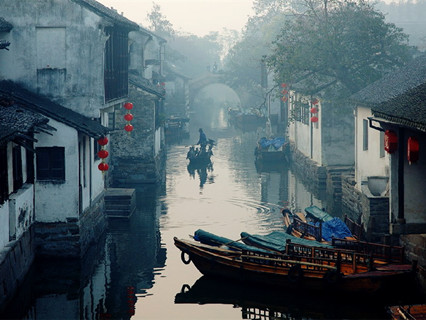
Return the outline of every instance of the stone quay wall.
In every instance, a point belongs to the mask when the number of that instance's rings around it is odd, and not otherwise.
[[[104,213],[104,192],[91,204],[93,205],[81,215],[79,219],[75,218],[70,218],[65,222],[57,222],[47,223],[37,222],[34,224],[35,232],[35,240],[37,256],[63,258],[80,258],[87,250],[90,245],[98,240],[106,230],[107,222]]]
[[[22,282],[29,269],[30,268],[35,256],[35,247],[33,238],[34,236],[34,230],[32,226],[28,231],[24,232],[19,239],[10,242],[4,249],[0,251],[0,313],[10,299],[12,298],[18,287]]]

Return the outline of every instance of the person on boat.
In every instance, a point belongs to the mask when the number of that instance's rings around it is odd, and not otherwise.
[[[201,149],[201,150],[205,150],[206,144],[207,146],[207,138],[205,133],[204,133],[202,128],[199,128],[199,132],[200,136],[199,137],[199,142],[198,140],[197,145],[200,145]]]
[[[191,159],[195,157],[195,151],[194,146],[191,146],[189,149],[188,154],[187,152],[187,157],[185,158],[190,159]]]

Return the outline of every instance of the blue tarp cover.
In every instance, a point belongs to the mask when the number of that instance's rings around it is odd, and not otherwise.
[[[326,244],[316,241],[304,239],[299,238],[288,234],[284,231],[274,231],[269,234],[265,235],[253,235],[246,232],[241,232],[241,238],[248,243],[254,246],[258,246],[271,249],[277,251],[284,252],[286,247],[286,241],[290,239],[292,243],[299,244],[307,246],[312,246],[319,247],[332,248],[331,245]]]
[[[322,238],[326,241],[331,241],[333,237],[334,238],[343,239],[347,237],[352,237],[352,233],[351,232],[344,222],[339,218],[335,217],[330,220],[323,223],[322,226]]]
[[[259,141],[258,143],[259,143],[262,149],[266,149],[270,146],[273,146],[276,151],[278,149],[285,144],[285,140],[283,137],[279,137],[271,139],[267,139],[266,137],[262,137]]]
[[[316,206],[305,207],[305,213],[306,211],[307,215],[315,219],[316,220],[325,222],[330,220],[334,218],[333,217],[325,211]]]
[[[194,240],[198,241],[204,244],[215,246],[219,246],[223,245],[227,246],[231,249],[244,250],[248,250],[257,252],[261,252],[265,253],[267,251],[251,246],[245,244],[237,241],[238,240],[233,240],[210,233],[201,229],[197,229],[194,234]]]

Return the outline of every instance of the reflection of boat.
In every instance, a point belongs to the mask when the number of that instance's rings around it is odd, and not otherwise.
[[[256,162],[262,162],[263,164],[272,163],[281,163],[288,160],[288,144],[283,137],[270,138],[270,139],[263,137],[257,143],[255,150]]]
[[[407,286],[410,281],[414,281],[414,273],[410,265],[387,265],[378,267],[374,270],[370,269],[369,257],[353,251],[313,247],[287,243],[287,249],[285,254],[269,253],[247,250],[238,251],[225,249],[215,246],[206,245],[191,241],[179,239],[174,237],[175,246],[181,250],[182,261],[187,264],[192,261],[198,270],[205,275],[225,278],[246,283],[256,283],[283,289],[299,287],[324,291],[362,293],[371,293],[383,290],[392,291],[403,285]]]
[[[208,173],[213,171],[213,164],[210,160],[206,163],[201,162],[189,163],[187,166],[187,170],[191,177],[195,179],[195,173],[197,173],[199,177],[200,183],[200,187],[203,187],[204,185],[207,181],[209,178],[209,182],[213,182],[213,178],[212,177],[208,177]]]
[[[296,290],[283,290],[251,284],[244,284],[212,277],[202,276],[192,286],[184,284],[180,292],[175,295],[175,304],[228,304],[241,309],[241,319],[262,319],[267,320],[288,319],[383,319],[387,317],[385,306],[389,301],[389,296],[385,302],[380,295],[374,299],[365,299],[354,297],[348,300],[346,296],[336,295],[332,296],[315,294],[308,291]],[[390,298],[397,301],[397,297]]]

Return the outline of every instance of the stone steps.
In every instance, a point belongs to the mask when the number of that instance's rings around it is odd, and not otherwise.
[[[127,188],[108,188],[106,190],[104,199],[105,201],[105,213],[108,218],[128,218],[132,215],[136,208],[136,200],[135,189]]]

